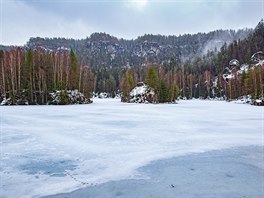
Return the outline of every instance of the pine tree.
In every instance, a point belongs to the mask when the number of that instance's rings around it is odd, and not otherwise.
[[[70,55],[70,65],[71,63],[70,70],[70,84],[69,89],[78,89],[79,85],[79,68],[77,59],[73,50],[71,48]]]
[[[159,82],[158,75],[155,67],[153,66],[151,66],[148,71],[147,75],[146,80],[147,85],[151,87],[157,92],[158,92]]]
[[[121,88],[122,96],[121,100],[125,102],[127,102],[129,98],[130,91],[134,88],[135,84],[133,74],[132,76],[132,72],[131,70],[127,70],[121,81]]]
[[[161,103],[170,102],[170,92],[169,87],[167,81],[163,79],[164,80],[161,80],[160,88],[159,97],[159,102]]]

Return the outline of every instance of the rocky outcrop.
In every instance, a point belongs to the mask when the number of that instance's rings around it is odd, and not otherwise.
[[[84,96],[85,95],[77,90],[55,90],[57,91],[50,92],[48,95],[48,101],[49,102],[43,104],[53,105],[59,105],[78,104],[87,104],[92,103],[92,100]],[[22,94],[22,96],[21,98],[17,97],[12,97],[14,98],[9,97],[5,98],[0,98],[0,105],[30,105],[28,104],[40,105],[44,103],[39,102],[29,103],[27,99],[26,100],[27,97]]]
[[[76,104],[87,104],[92,103],[92,100],[88,98],[85,97],[83,93],[82,93],[77,90],[66,90],[68,91],[63,90],[60,90],[49,93],[50,98],[50,102],[47,104],[58,105]]]
[[[122,98],[122,102],[135,103],[157,103],[157,95],[154,90],[154,89],[150,87],[142,82],[139,82],[135,88],[131,90],[131,91],[128,98]]]

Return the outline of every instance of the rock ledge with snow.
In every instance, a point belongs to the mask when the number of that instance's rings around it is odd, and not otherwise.
[[[156,103],[158,102],[156,93],[155,93],[154,89],[150,87],[142,82],[139,82],[134,89],[132,89],[129,95],[129,98],[122,98],[122,102],[135,103]]]
[[[78,104],[88,104],[93,102],[92,100],[84,96],[85,95],[77,90],[56,90],[54,91],[49,93],[48,96],[48,101],[45,103],[43,104],[54,105],[59,105]],[[36,105],[42,104],[44,103],[39,103],[36,101],[32,103],[29,103],[26,96],[25,97],[24,94],[22,98],[14,97],[16,98],[6,97],[0,98],[0,104],[1,106],[20,105],[27,105],[31,104]]]
[[[51,100],[50,98],[50,102],[48,102],[48,104],[57,105],[77,104],[87,104],[92,103],[92,100],[88,98],[85,97],[83,93],[82,93],[77,90],[60,90],[56,91],[49,93]]]

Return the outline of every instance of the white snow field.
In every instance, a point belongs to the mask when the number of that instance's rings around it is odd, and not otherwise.
[[[8,198],[19,197],[38,197],[76,190],[82,188],[91,186],[110,181],[117,181],[125,179],[143,179],[148,176],[141,173],[138,169],[156,160],[167,159],[188,154],[246,146],[263,146],[263,137],[264,130],[263,126],[264,108],[248,105],[230,103],[222,101],[203,101],[199,100],[181,101],[177,104],[134,104],[122,103],[116,99],[96,99],[93,104],[83,105],[53,106],[0,106],[1,118],[1,165],[0,169],[1,185],[0,197]]]

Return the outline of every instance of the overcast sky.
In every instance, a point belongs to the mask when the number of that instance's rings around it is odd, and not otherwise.
[[[221,1],[217,0],[0,0],[1,12],[0,44],[9,45],[24,45],[28,41],[30,37],[48,37],[85,38],[95,32],[104,32],[115,36],[119,38],[124,38],[129,39],[149,33],[167,35],[177,35],[187,33],[209,32],[218,29],[225,29],[254,28],[264,15],[264,0],[225,0]]]

